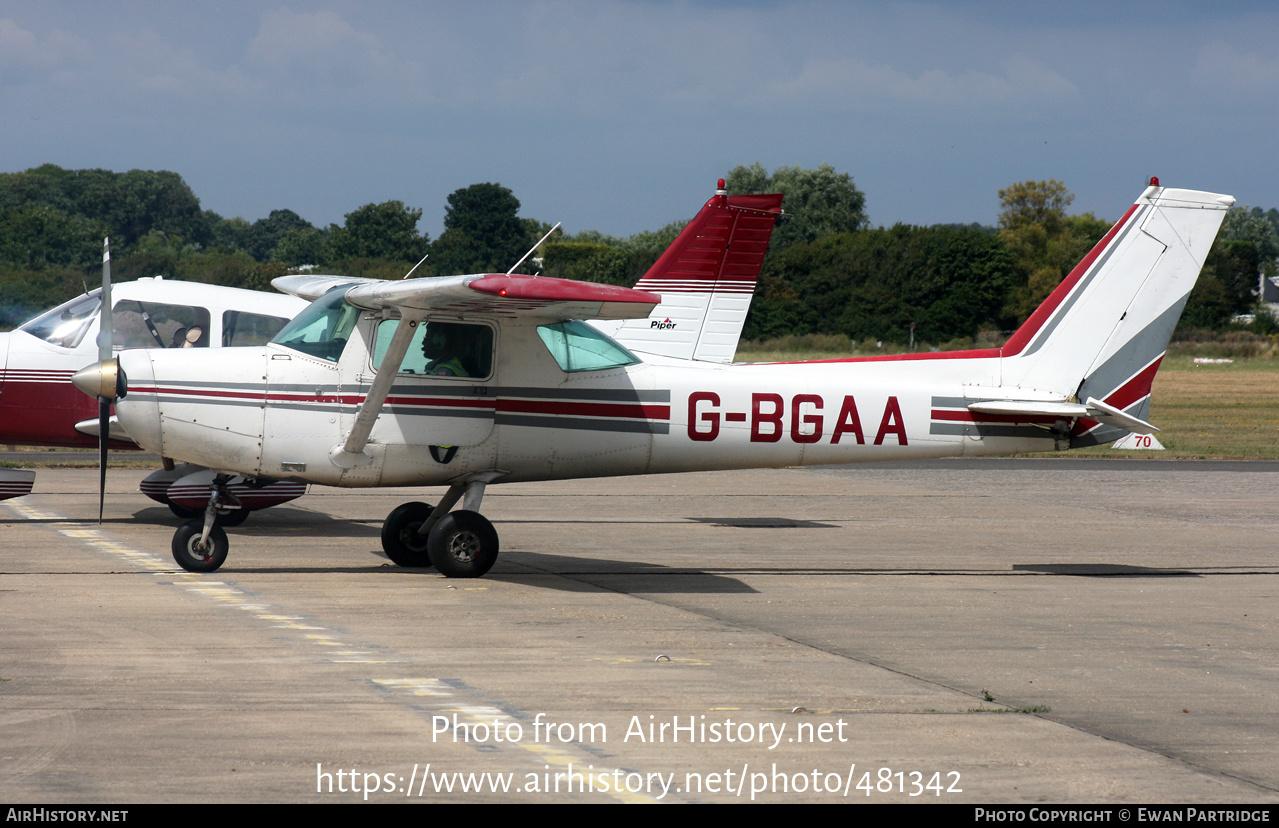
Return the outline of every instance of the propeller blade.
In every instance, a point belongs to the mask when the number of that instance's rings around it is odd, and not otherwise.
[[[104,238],[103,249],[103,268],[101,297],[102,303],[98,341],[100,362],[104,363],[112,359],[113,329],[109,238]],[[99,525],[103,522],[109,432],[110,406],[110,397],[99,395]]]
[[[99,398],[99,523],[103,523],[108,444],[110,422],[110,402],[105,398]]]

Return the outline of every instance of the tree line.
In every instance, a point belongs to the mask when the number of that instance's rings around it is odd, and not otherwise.
[[[0,328],[10,328],[36,312],[75,295],[97,278],[102,237],[112,238],[114,276],[120,281],[154,275],[268,291],[271,278],[305,268],[347,276],[398,278],[429,253],[416,275],[440,275],[508,270],[551,227],[546,222],[519,216],[520,202],[509,189],[495,183],[477,183],[447,196],[443,233],[433,241],[416,229],[423,210],[395,201],[364,205],[345,215],[344,223],[318,227],[286,208],[253,222],[202,209],[198,198],[177,173],[161,171],[66,170],[50,164],[18,173],[0,174]],[[830,166],[765,168],[757,163],[737,166],[725,176],[730,193],[783,192],[785,216],[777,224],[744,335],[748,339],[817,333],[901,343],[909,340],[957,348],[984,330],[1006,331],[1016,327],[1105,233],[1110,223],[1087,213],[1070,216],[1071,194],[1059,180],[1018,182],[1001,191],[999,226],[869,227],[865,197],[849,175]],[[1279,210],[1232,208],[1184,315],[1183,325],[1218,329],[1254,306],[1258,275],[1272,270],[1279,251]],[[632,286],[688,222],[676,221],[623,239],[591,230],[570,234],[557,230],[522,272]]]

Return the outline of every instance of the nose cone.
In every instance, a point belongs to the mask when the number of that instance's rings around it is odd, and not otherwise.
[[[92,397],[113,400],[124,397],[127,392],[127,380],[116,359],[110,359],[85,367],[72,376],[72,383],[84,393]]]

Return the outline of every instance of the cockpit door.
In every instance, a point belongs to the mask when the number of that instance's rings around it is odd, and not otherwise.
[[[498,331],[484,323],[433,319],[405,322],[397,319],[373,320],[365,331],[372,345],[361,384],[361,394],[366,393],[399,324],[412,324],[417,328],[370,440],[389,445],[460,447],[474,446],[484,441],[493,430],[496,409],[495,386],[495,350]]]

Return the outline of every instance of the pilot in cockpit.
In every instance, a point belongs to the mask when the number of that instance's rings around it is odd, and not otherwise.
[[[464,363],[462,357],[473,326],[458,325],[435,321],[428,323],[422,342],[422,351],[427,360],[424,373],[428,375],[462,377],[471,376]]]

